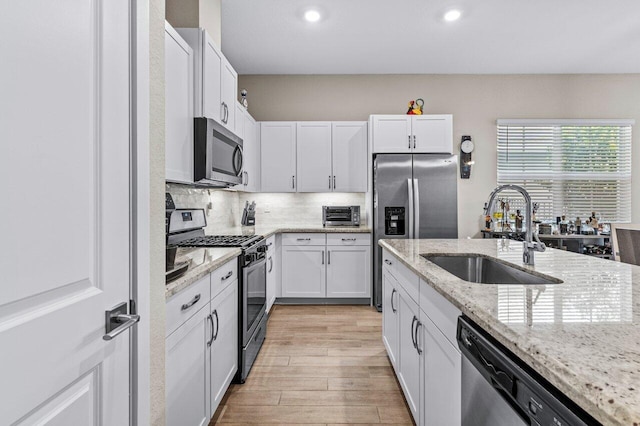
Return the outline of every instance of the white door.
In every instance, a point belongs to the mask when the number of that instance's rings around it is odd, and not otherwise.
[[[263,122],[261,125],[260,146],[261,159],[260,163],[261,173],[261,186],[262,192],[296,192],[296,122]]]
[[[452,130],[452,115],[422,115],[422,116],[412,116],[412,129],[415,144],[413,148],[413,153],[453,153]]]
[[[334,122],[332,125],[332,162],[333,180],[332,184],[334,192],[367,192],[367,122]]]
[[[364,298],[369,297],[371,284],[370,275],[370,246],[353,246],[349,247],[339,246],[327,246],[327,281],[326,285],[327,293],[327,297],[344,298]]]
[[[325,246],[304,247],[290,246],[282,246],[282,297],[299,297],[303,298],[314,297],[325,297],[326,293],[326,289]]]
[[[267,248],[267,262],[266,269],[267,267],[266,288],[266,311],[269,312],[275,301],[277,289],[277,272],[278,274],[277,260],[275,242],[275,236],[271,236],[266,240]]]
[[[402,287],[398,287],[398,291],[399,295],[398,299],[399,319],[399,371],[398,378],[413,417],[417,424],[419,420],[420,388],[420,356],[415,344],[415,329],[419,320],[419,309],[417,303],[409,297]]]
[[[0,25],[6,37],[0,48],[0,94],[0,181],[2,185],[2,239],[5,252],[0,258],[3,282],[0,303],[0,424],[129,425],[129,331],[109,341],[102,340],[105,333],[105,310],[129,299],[130,250],[129,159],[130,104],[129,45],[129,2],[125,0],[96,1],[70,0],[64,4],[43,0],[3,2]]]
[[[398,308],[399,296],[397,289],[397,284],[394,279],[383,266],[382,274],[383,292],[382,310],[383,316],[383,342],[387,351],[390,361],[398,373],[398,352],[399,332],[398,328],[399,314]]]
[[[221,88],[222,100],[226,114],[222,124],[232,131],[235,129],[235,120],[236,110],[235,108],[237,100],[237,74],[229,62],[223,57],[221,76]]]
[[[331,122],[297,122],[297,192],[332,192],[331,148]]]
[[[413,141],[411,138],[411,117],[406,115],[375,115],[373,118],[373,127],[372,131],[373,143],[373,153],[407,153],[412,152],[412,147]]]
[[[223,117],[222,111],[221,78],[221,74],[223,58],[222,54],[213,41],[207,32],[203,29],[204,43],[204,49],[202,61],[203,65],[202,74],[202,116],[214,119],[220,123]]]
[[[259,154],[257,124],[251,115],[245,111],[244,120],[243,157],[245,174],[244,172],[245,191],[250,192],[255,192],[259,190]]]

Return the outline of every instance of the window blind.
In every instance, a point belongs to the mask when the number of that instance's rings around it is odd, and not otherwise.
[[[498,184],[514,184],[523,186],[530,194],[533,201],[539,203],[537,220],[553,220],[556,216],[566,215],[569,219],[588,218],[594,210],[602,222],[631,222],[631,128],[634,120],[497,120],[497,172]]]

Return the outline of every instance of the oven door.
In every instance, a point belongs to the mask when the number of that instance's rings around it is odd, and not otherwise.
[[[266,256],[259,260],[243,268],[242,292],[241,299],[242,307],[243,345],[245,347],[258,325],[265,311],[266,306]]]

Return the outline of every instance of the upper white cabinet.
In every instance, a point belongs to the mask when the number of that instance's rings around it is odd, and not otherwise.
[[[334,192],[367,192],[367,122],[333,122],[331,139],[332,141],[332,171],[333,179],[332,183]]]
[[[448,114],[440,115],[371,115],[370,120],[372,127],[373,153],[453,153],[452,115]]]
[[[237,73],[230,64],[205,30],[201,28],[180,28],[176,31],[182,36],[194,51],[195,60],[194,113],[196,117],[206,117],[216,120],[231,131],[235,131],[235,120],[236,112],[235,108],[237,96]]]
[[[235,133],[243,139],[243,166],[242,183],[235,186],[236,189],[248,192],[256,192],[260,190],[260,160],[259,137],[259,128],[257,123],[244,107],[238,102],[236,102]]]
[[[296,192],[296,122],[262,122],[260,125],[260,151],[261,159],[260,163],[261,175],[261,188],[262,192]]]
[[[194,52],[187,42],[165,21],[165,165],[166,180],[183,183],[193,183],[193,116],[194,101],[192,97],[194,92],[193,85]]]
[[[331,145],[332,139],[330,122],[297,122],[297,192],[326,192],[332,190],[332,164]]]
[[[262,192],[367,192],[367,122],[262,122],[260,127]]]

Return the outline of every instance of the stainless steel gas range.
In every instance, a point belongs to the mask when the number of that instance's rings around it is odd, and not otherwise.
[[[242,253],[238,258],[238,270],[239,274],[238,327],[239,332],[238,339],[239,349],[238,372],[235,379],[236,383],[244,383],[264,341],[266,334],[268,316],[266,312],[266,253],[267,249],[264,237],[253,235],[205,235],[206,220],[203,209],[176,209],[171,215],[168,226],[170,231],[167,240],[167,244],[182,247],[238,247],[242,249]]]

